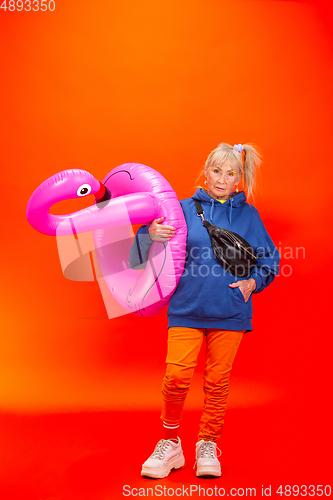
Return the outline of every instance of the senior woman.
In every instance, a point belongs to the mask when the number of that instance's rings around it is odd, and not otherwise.
[[[203,172],[205,177],[204,188],[199,188],[191,198],[180,201],[188,227],[186,264],[177,288],[170,301],[168,309],[168,345],[165,374],[162,389],[162,407],[163,437],[157,444],[152,454],[143,464],[141,474],[146,477],[159,478],[166,477],[172,469],[180,468],[185,462],[178,432],[184,404],[202,343],[206,342],[206,359],[204,373],[204,403],[196,447],[196,475],[220,477],[221,469],[216,444],[222,432],[229,388],[229,378],[233,362],[244,333],[251,330],[252,304],[252,294],[260,292],[271,283],[278,272],[279,254],[264,226],[256,209],[246,201],[245,191],[238,191],[237,186],[241,181],[248,196],[252,193],[256,168],[260,165],[260,155],[251,144],[233,146],[222,143],[208,155]],[[257,255],[258,263],[247,277],[239,279],[223,267],[214,255],[209,235],[198,215],[194,199],[200,201],[206,218],[215,225],[237,233],[250,243]],[[144,264],[148,258],[149,250],[153,241],[167,241],[175,235],[175,227],[163,224],[163,217],[139,229],[130,253],[130,267]]]

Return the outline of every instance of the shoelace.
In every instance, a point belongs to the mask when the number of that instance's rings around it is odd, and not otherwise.
[[[153,453],[150,458],[156,458],[161,460],[164,458],[166,449],[170,446],[171,446],[171,443],[167,440],[163,440],[162,438],[157,444]]]
[[[216,446],[216,449],[213,442],[209,441],[205,441],[203,442],[202,442],[197,451],[196,458],[193,469],[196,466],[198,459],[203,458],[211,458],[213,459],[219,457],[222,453],[220,449]],[[215,453],[219,451],[219,454]]]

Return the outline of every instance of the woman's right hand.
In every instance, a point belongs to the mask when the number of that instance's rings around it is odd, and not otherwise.
[[[169,240],[170,239],[174,236],[176,231],[174,227],[172,226],[167,225],[163,225],[160,223],[164,220],[164,216],[154,220],[153,221],[150,225],[148,230],[150,238],[154,241],[164,242]]]

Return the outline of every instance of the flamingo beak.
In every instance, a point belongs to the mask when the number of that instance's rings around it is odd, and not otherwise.
[[[109,202],[111,198],[111,193],[107,187],[101,183],[100,184],[100,189],[94,194],[95,198],[95,203],[99,209],[104,208]]]

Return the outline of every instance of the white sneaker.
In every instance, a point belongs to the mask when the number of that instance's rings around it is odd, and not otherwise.
[[[202,440],[196,443],[196,461],[197,467],[196,476],[204,476],[221,477],[221,470],[220,463],[217,457],[217,449],[219,452],[219,457],[221,454],[221,450],[217,447],[215,442]]]
[[[177,443],[171,440],[165,440],[163,439],[158,442],[153,453],[144,463],[142,467],[141,475],[146,477],[157,478],[163,478],[169,475],[170,471],[181,467],[185,464],[183,453],[181,446],[181,442],[179,438]]]

